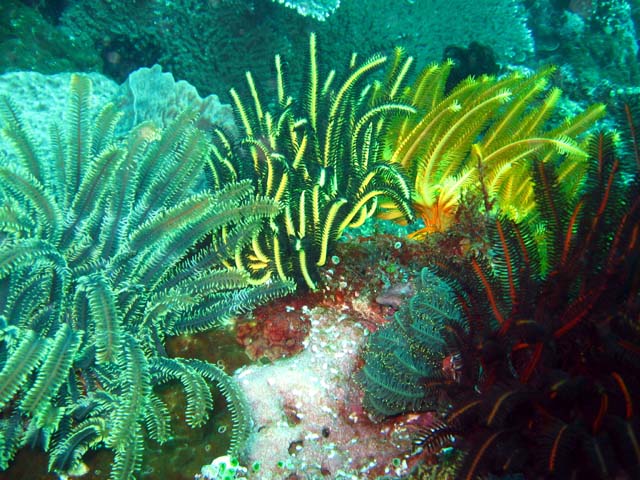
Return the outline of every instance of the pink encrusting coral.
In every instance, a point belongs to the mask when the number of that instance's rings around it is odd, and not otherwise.
[[[262,479],[342,478],[365,479],[388,473],[395,475],[405,474],[410,467],[402,458],[411,448],[411,440],[416,428],[409,424],[410,419],[374,424],[362,409],[360,391],[353,379],[358,366],[359,351],[368,331],[366,327],[354,320],[348,308],[329,309],[317,307],[300,313],[309,319],[311,327],[302,352],[295,356],[269,365],[245,367],[236,372],[235,377],[247,396],[254,419],[254,433],[244,459],[246,465],[259,465],[259,469],[253,478]]]
[[[244,349],[249,358],[254,361],[266,358],[272,361],[293,355],[301,351],[303,347],[303,342],[307,335],[309,329],[308,320],[299,314],[293,306],[286,304],[292,302],[278,301],[263,309],[256,309],[249,320],[239,322],[236,331],[236,337],[238,342]]]

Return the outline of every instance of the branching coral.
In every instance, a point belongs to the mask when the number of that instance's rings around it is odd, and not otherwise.
[[[413,108],[400,102],[374,102],[375,89],[364,83],[366,78],[387,60],[378,54],[358,64],[355,54],[342,83],[335,80],[336,74],[333,70],[322,79],[318,66],[315,37],[312,33],[306,81],[298,98],[289,94],[285,64],[278,55],[275,61],[277,96],[274,104],[264,105],[251,73],[246,73],[250,97],[244,101],[234,88],[231,92],[240,125],[244,130],[240,148],[234,146],[231,139],[219,131],[211,171],[216,182],[239,179],[251,179],[259,193],[283,204],[282,212],[261,233],[255,235],[250,246],[235,258],[237,266],[246,265],[258,282],[274,276],[284,281],[290,277],[314,290],[318,282],[318,268],[326,264],[335,243],[346,228],[359,226],[375,212],[378,198],[387,197],[400,216],[412,220],[409,186],[399,168],[382,160],[382,137],[391,119],[401,114],[413,113]]]
[[[129,478],[140,469],[145,435],[161,443],[170,438],[169,412],[155,388],[169,382],[181,382],[186,392],[186,422],[194,428],[206,423],[213,405],[210,382],[216,383],[233,413],[235,432],[230,450],[236,450],[244,439],[248,420],[240,391],[219,366],[194,359],[168,358],[164,348],[165,337],[220,327],[233,315],[267,299],[290,291],[291,286],[280,281],[254,288],[246,271],[221,267],[222,262],[249,242],[265,218],[272,218],[280,209],[271,199],[255,198],[249,182],[232,183],[214,192],[194,190],[210,149],[204,133],[193,127],[194,114],[186,112],[163,132],[146,123],[132,131],[124,143],[114,141],[113,132],[120,115],[111,104],[102,109],[93,123],[91,108],[91,82],[85,77],[73,76],[66,129],[53,128],[50,155],[38,150],[16,109],[6,97],[0,100],[4,134],[15,150],[0,166],[0,409],[0,467],[5,470],[18,448],[37,444],[50,454],[50,470],[64,473],[76,465],[87,450],[106,446],[116,453],[110,478]]]

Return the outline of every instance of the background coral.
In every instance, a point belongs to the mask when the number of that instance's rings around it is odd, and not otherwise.
[[[619,90],[633,90],[640,79],[638,35],[638,2],[623,0],[590,0],[556,1],[536,0],[530,2],[531,27],[536,39],[537,56],[540,62],[551,63],[558,65],[557,82],[572,98],[585,98],[591,101],[599,101],[614,104]]]
[[[401,45],[421,54],[421,61],[440,61],[446,48],[453,45],[462,48],[475,41],[493,51],[499,64],[509,66],[520,64],[540,66],[552,62],[560,66],[558,74],[570,96],[603,102],[620,88],[632,88],[638,76],[637,55],[638,5],[626,0],[568,1],[500,0],[471,4],[463,0],[437,1],[386,2],[382,0],[344,1],[326,21],[321,22],[266,0],[255,1],[225,0],[213,1],[181,0],[174,2],[117,2],[80,0],[61,8],[58,2],[33,2],[9,0],[13,10],[19,7],[25,19],[35,15],[40,19],[18,22],[30,28],[10,27],[7,41],[25,45],[39,44],[52,33],[51,47],[26,51],[24,55],[15,56],[16,48],[8,47],[6,59],[14,58],[6,68],[14,68],[24,59],[31,59],[26,66],[41,71],[70,67],[101,69],[121,83],[132,70],[157,63],[180,79],[188,80],[204,95],[214,92],[223,96],[230,86],[239,84],[243,71],[250,67],[258,77],[267,74],[267,67],[261,60],[279,52],[285,55],[301,55],[304,46],[298,41],[314,29],[323,41],[324,57],[345,58],[354,50],[366,55]],[[309,7],[305,11],[324,11],[338,2],[318,2],[317,7],[308,2],[291,2]],[[74,52],[85,57],[98,58],[99,62],[77,63]],[[82,37],[82,48],[58,47],[68,41],[77,42]]]
[[[87,39],[81,35],[72,36],[62,32],[56,27],[57,16],[53,18],[43,15],[40,10],[35,9],[18,0],[3,0],[0,4],[0,72],[35,69],[41,73],[57,73],[67,71],[89,71],[102,69],[103,63],[97,51],[87,45]]]
[[[204,2],[197,0],[153,3],[128,1],[124,5],[108,1],[79,0],[70,5],[62,14],[60,28],[70,35],[87,34],[105,61],[105,72],[122,82],[134,68],[157,63],[180,79],[190,81],[203,96],[212,92],[222,97],[232,85],[240,85],[245,70],[251,69],[256,78],[268,78],[270,65],[263,61],[278,52],[289,58],[302,58],[306,45],[304,41],[310,31],[316,31],[322,43],[321,58],[331,58],[336,61],[346,61],[354,50],[365,56],[378,51],[390,51],[399,43],[430,61],[440,59],[446,46],[453,44],[464,46],[475,40],[492,48],[500,62],[523,62],[533,54],[533,41],[526,24],[526,15],[520,2],[515,0],[492,0],[476,4],[461,0],[445,1],[417,0],[413,2],[390,2],[382,0],[347,0],[324,22],[297,15],[294,11],[268,1],[258,1],[251,5],[241,2]]]
[[[112,100],[124,115],[117,130],[118,133],[127,132],[144,121],[151,121],[160,128],[165,128],[184,111],[191,109],[198,113],[198,128],[209,130],[215,127],[223,129],[233,135],[237,133],[231,105],[222,104],[217,95],[211,94],[204,98],[200,97],[195,87],[183,80],[176,81],[170,72],[163,72],[161,66],[157,64],[150,68],[143,67],[131,73],[120,87]]]

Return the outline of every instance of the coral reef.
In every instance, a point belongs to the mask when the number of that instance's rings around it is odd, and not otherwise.
[[[640,345],[640,100],[618,101],[638,89],[640,4],[630,0],[207,0],[5,0],[0,7],[0,72],[26,68],[42,71],[95,70],[104,74],[2,73],[0,82],[0,478],[90,477],[190,479],[209,457],[197,478],[249,480],[345,479],[640,477],[638,413]],[[609,115],[601,124],[614,125],[612,113],[624,119],[616,132],[591,132],[606,103]],[[425,223],[414,232],[414,216]]]
[[[372,478],[386,474],[392,476],[410,470],[419,458],[404,460],[401,456],[423,424],[428,425],[433,418],[429,415],[412,415],[382,424],[372,423],[361,405],[361,393],[352,376],[360,363],[359,347],[369,334],[387,322],[395,307],[378,303],[377,298],[388,295],[406,299],[409,294],[405,288],[416,274],[415,258],[424,257],[429,250],[424,242],[400,242],[397,237],[377,235],[373,237],[350,237],[338,244],[331,264],[322,271],[322,288],[314,292],[299,291],[293,296],[276,300],[243,316],[240,320],[239,331],[245,323],[260,323],[283,315],[292,327],[304,325],[306,336],[299,342],[297,332],[292,336],[297,346],[291,353],[280,343],[270,344],[267,339],[252,338],[264,350],[259,362],[236,372],[256,417],[247,451],[241,458],[250,478],[255,480],[306,477],[355,479]],[[287,359],[275,360],[279,355],[287,355]],[[306,438],[307,429],[312,433]]]
[[[424,457],[403,458],[404,453],[411,449],[411,441],[435,419],[431,414],[401,416],[383,423],[374,423],[362,407],[362,393],[353,376],[361,364],[360,348],[371,333],[389,321],[396,307],[377,303],[377,298],[387,295],[408,299],[407,287],[418,273],[415,258],[424,258],[431,249],[422,242],[400,242],[396,236],[378,235],[372,237],[350,237],[338,244],[333,263],[323,271],[322,288],[315,292],[297,292],[295,296],[279,299],[247,315],[249,320],[261,310],[263,319],[268,318],[267,308],[276,316],[285,310],[292,325],[307,324],[308,335],[303,341],[299,353],[272,363],[244,367],[235,374],[255,414],[254,427],[247,451],[242,457],[243,464],[249,469],[248,478],[258,480],[289,478],[334,478],[339,479],[394,478],[413,469]]]
[[[250,439],[245,464],[250,465],[256,463],[260,465],[259,473],[249,477],[261,480],[291,478],[324,478],[347,479],[374,478],[376,474],[407,472],[407,465],[394,466],[393,459],[410,448],[411,436],[406,432],[412,428],[399,421],[392,426],[373,424],[361,409],[358,389],[350,379],[358,357],[357,353],[366,329],[353,318],[348,310],[341,311],[339,305],[335,305],[335,310],[316,308],[299,312],[309,317],[311,327],[304,351],[292,358],[269,365],[244,367],[235,373],[235,377],[247,397],[257,430],[255,436]]]

